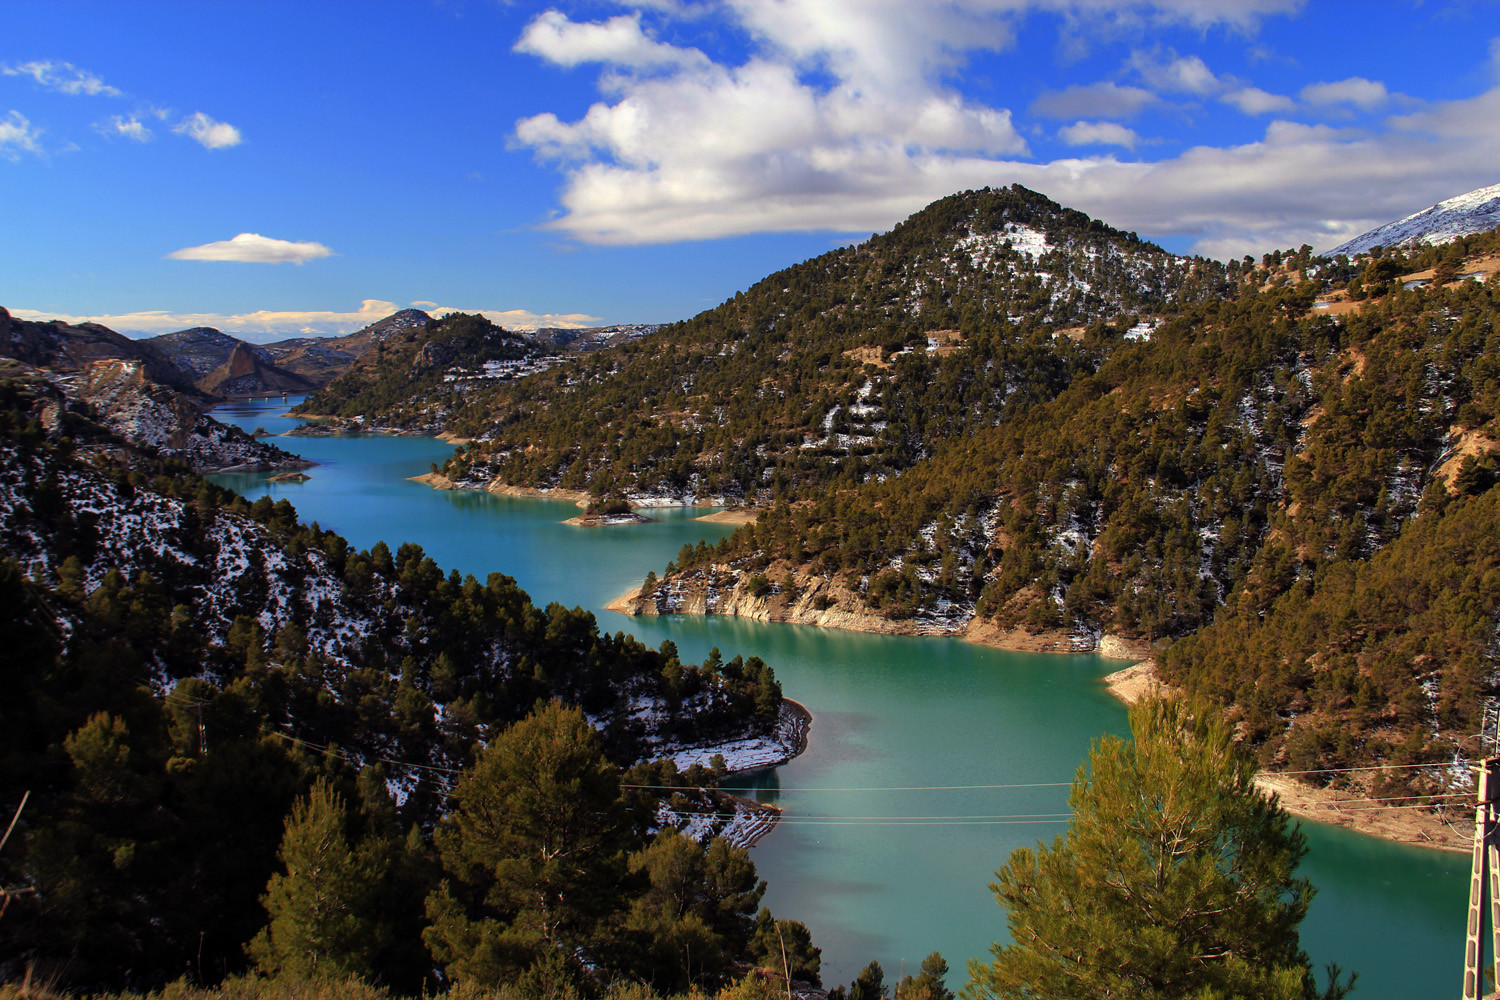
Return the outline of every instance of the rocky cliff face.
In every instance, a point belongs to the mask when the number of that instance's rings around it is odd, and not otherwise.
[[[250,345],[237,341],[226,360],[200,379],[197,386],[208,394],[221,397],[269,394],[304,393],[313,391],[316,387],[312,382],[275,364]]]

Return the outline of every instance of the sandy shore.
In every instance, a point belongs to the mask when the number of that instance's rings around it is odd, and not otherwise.
[[[419,482],[439,490],[453,490],[461,488],[441,473],[428,472],[417,476],[408,477],[409,481]]]
[[[634,609],[633,602],[641,595],[641,588],[637,587],[629,590],[609,602],[603,607],[607,610],[634,617]]]
[[[1277,794],[1283,808],[1294,815],[1311,820],[1338,825],[1361,833],[1400,843],[1464,853],[1472,851],[1473,809],[1446,808],[1438,812],[1409,808],[1384,808],[1363,797],[1345,791],[1307,786],[1286,776],[1262,773],[1256,777],[1256,785],[1265,792]]]
[[[1311,786],[1284,775],[1263,772],[1257,776],[1256,783],[1263,791],[1277,795],[1283,808],[1301,818],[1342,826],[1361,833],[1404,844],[1468,853],[1472,845],[1472,814],[1466,809],[1443,810],[1446,815],[1413,808],[1387,808],[1350,791]],[[1152,694],[1172,694],[1176,691],[1160,681],[1153,661],[1148,660],[1107,675],[1104,680],[1110,693],[1128,705]]]
[[[722,510],[694,519],[702,522],[740,525],[754,523],[758,518],[760,511],[755,508],[734,507]]]

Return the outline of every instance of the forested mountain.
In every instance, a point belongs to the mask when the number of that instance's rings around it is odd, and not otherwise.
[[[759,520],[714,547],[686,548],[637,609],[723,611],[840,625],[849,615],[1015,643],[1090,650],[1107,636],[1146,650],[1180,640],[1162,659],[1169,680],[1221,700],[1271,760],[1305,769],[1392,760],[1434,760],[1478,753],[1480,722],[1495,706],[1500,583],[1489,568],[1498,552],[1484,524],[1500,446],[1500,285],[1455,277],[1500,250],[1499,231],[1419,254],[1346,264],[1302,261],[1249,274],[1232,298],[1181,307],[1145,340],[1117,345],[1055,398],[946,442],[933,457],[898,476],[841,489],[780,495]],[[1339,318],[1317,307],[1338,275],[1360,299]],[[1083,344],[1115,332],[1092,329]],[[1436,280],[1397,280],[1436,271]]]
[[[376,423],[437,414],[445,430],[474,440],[443,471],[461,485],[569,486],[609,498],[713,498],[760,507],[760,519],[715,546],[686,547],[634,603],[635,612],[731,613],[847,627],[950,633],[1027,648],[1088,650],[1112,643],[1146,653],[1196,635],[1162,662],[1171,680],[1232,705],[1268,760],[1335,763],[1471,752],[1478,719],[1497,692],[1485,622],[1500,621],[1500,600],[1478,576],[1424,575],[1423,553],[1441,551],[1448,496],[1484,493],[1494,481],[1500,409],[1495,281],[1500,246],[1497,233],[1355,259],[1313,257],[1310,247],[1222,264],[1178,258],[1015,187],[957,195],[932,205],[889,233],[785,270],[697,318],[548,373],[487,388],[400,395],[400,405],[360,411]],[[1451,587],[1477,595],[1460,627],[1449,615],[1401,617],[1389,606],[1340,633],[1306,621],[1295,634],[1319,634],[1330,647],[1293,653],[1261,632],[1319,593],[1400,542],[1406,555],[1388,565],[1442,608]],[[1236,648],[1234,667],[1192,650]],[[1335,645],[1354,658],[1338,671],[1326,666]],[[1425,654],[1392,659],[1385,646]]]
[[[0,862],[8,909],[0,926],[0,978],[13,979],[34,965],[39,978],[82,987],[156,984],[184,973],[209,981],[245,965],[247,944],[272,921],[249,954],[263,969],[295,968],[310,893],[344,893],[363,921],[352,938],[323,938],[316,952],[340,968],[416,990],[435,963],[490,983],[546,961],[558,981],[621,968],[665,988],[677,983],[672,920],[653,911],[653,895],[675,891],[652,873],[670,855],[677,880],[695,863],[706,872],[696,967],[719,958],[711,978],[764,949],[754,869],[738,848],[654,839],[673,785],[711,785],[713,774],[678,776],[670,761],[621,770],[680,748],[773,731],[781,710],[780,686],[759,659],[681,664],[669,643],[654,651],[621,634],[603,635],[586,611],[535,607],[510,577],[446,574],[414,544],[354,551],[337,535],[300,522],[287,502],[248,502],[201,480],[180,463],[139,452],[77,410],[44,422],[57,400],[51,384],[35,376],[0,382],[0,629],[6,697],[0,700],[0,800],[9,810],[30,795]],[[549,770],[568,809],[545,822],[609,823],[599,850],[575,855],[568,870],[618,880],[583,906],[575,882],[554,889],[570,921],[537,938],[526,898],[499,895],[465,859],[472,845],[463,812],[506,785],[478,749],[533,741],[524,757],[540,767],[559,740],[593,784],[568,786],[561,771]],[[507,871],[512,893],[562,876],[521,862]],[[724,806],[693,791],[670,808],[721,813]],[[545,801],[506,805],[504,823],[526,824]],[[344,873],[319,887],[297,880],[307,863]],[[487,951],[473,937],[504,933],[506,948]],[[441,926],[423,947],[424,905]],[[527,843],[529,826],[505,834]],[[799,927],[782,928],[795,947]]]
[[[486,384],[510,380],[522,375],[543,370],[558,359],[559,352],[495,325],[483,316],[452,313],[417,326],[406,327],[380,341],[358,359],[352,367],[293,410],[297,413],[337,418],[346,423],[333,425],[334,429],[371,427],[410,432],[434,433],[454,428],[453,414],[467,406],[470,398]]]
[[[778,272],[717,308],[616,350],[604,351],[545,375],[470,393],[443,419],[446,430],[477,442],[445,472],[459,483],[482,485],[494,479],[521,486],[564,486],[603,495],[714,496],[741,502],[795,485],[859,481],[893,474],[928,456],[945,437],[999,421],[1057,393],[1097,363],[1096,351],[1081,338],[1091,322],[1157,312],[1173,302],[1213,298],[1231,287],[1222,264],[1178,258],[1021,188],[963,193],[936,203],[888,233]]]
[[[1500,598],[1478,577],[1426,575],[1416,548],[1391,565],[1442,608],[1450,587],[1477,594],[1462,628],[1443,615],[1403,619],[1390,607],[1323,638],[1355,658],[1330,680],[1317,648],[1300,653],[1249,635],[1338,579],[1423,526],[1423,552],[1439,552],[1448,496],[1484,493],[1493,482],[1499,411],[1494,273],[1500,234],[1355,259],[1313,257],[1310,247],[1222,264],[1178,258],[1015,187],[945,198],[886,234],[785,270],[691,321],[537,377],[428,399],[409,394],[389,414],[441,414],[443,429],[474,440],[443,470],[457,483],[583,488],[600,497],[714,498],[759,506],[760,519],[714,547],[687,547],[635,603],[634,611],[728,613],[850,627],[954,633],[1020,647],[1087,650],[1115,642],[1145,653],[1200,634],[1162,663],[1172,681],[1219,698],[1243,717],[1266,760],[1338,763],[1474,752],[1475,721],[1497,692],[1483,623],[1500,620]],[[1190,652],[1229,644],[1242,653],[1233,669]],[[1382,645],[1426,653],[1398,669]],[[1429,631],[1458,627],[1442,644]]]

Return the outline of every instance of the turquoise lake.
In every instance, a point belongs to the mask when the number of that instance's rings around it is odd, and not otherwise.
[[[539,606],[555,601],[594,610],[602,630],[631,632],[652,647],[668,638],[693,662],[718,645],[725,657],[759,655],[773,666],[787,693],[815,714],[809,750],[791,763],[757,778],[762,797],[784,806],[786,819],[752,851],[773,912],[806,921],[823,953],[824,985],[847,982],[871,959],[880,961],[889,981],[939,949],[953,968],[948,985],[962,987],[967,964],[1005,936],[1005,918],[986,885],[1012,850],[1062,833],[1068,782],[1100,733],[1126,733],[1126,714],[1098,680],[1122,664],[1094,656],[1041,656],[1003,652],[949,639],[878,636],[724,618],[679,617],[635,619],[604,610],[604,605],[674,558],[682,544],[721,538],[730,528],[694,520],[703,510],[650,510],[652,524],[586,529],[558,523],[579,511],[569,503],[433,490],[409,480],[452,453],[451,445],[425,437],[281,438],[277,443],[318,463],[304,484],[270,484],[264,474],[227,474],[210,478],[251,498],[267,495],[292,501],[304,519],[338,531],[358,546],[415,541],[442,566],[480,577],[496,570],[515,577]],[[1467,898],[1468,856],[1404,847],[1319,824],[1303,823],[1312,848],[1301,872],[1319,889],[1301,937],[1317,968],[1330,961],[1361,973],[1356,997],[1371,1000],[1442,1000],[1459,995]],[[221,406],[214,415],[245,428],[283,432],[296,424],[278,400]]]

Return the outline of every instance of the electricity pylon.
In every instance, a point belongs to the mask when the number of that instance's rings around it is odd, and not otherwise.
[[[1497,808],[1492,796],[1497,784],[1492,779],[1492,769],[1500,768],[1500,758],[1494,757],[1483,760],[1475,768],[1477,775],[1475,825],[1471,873],[1463,996],[1464,1000],[1480,1000],[1483,983],[1482,975],[1484,910],[1487,876],[1491,929],[1491,956],[1494,966],[1496,983],[1500,986],[1500,835],[1497,831]]]

